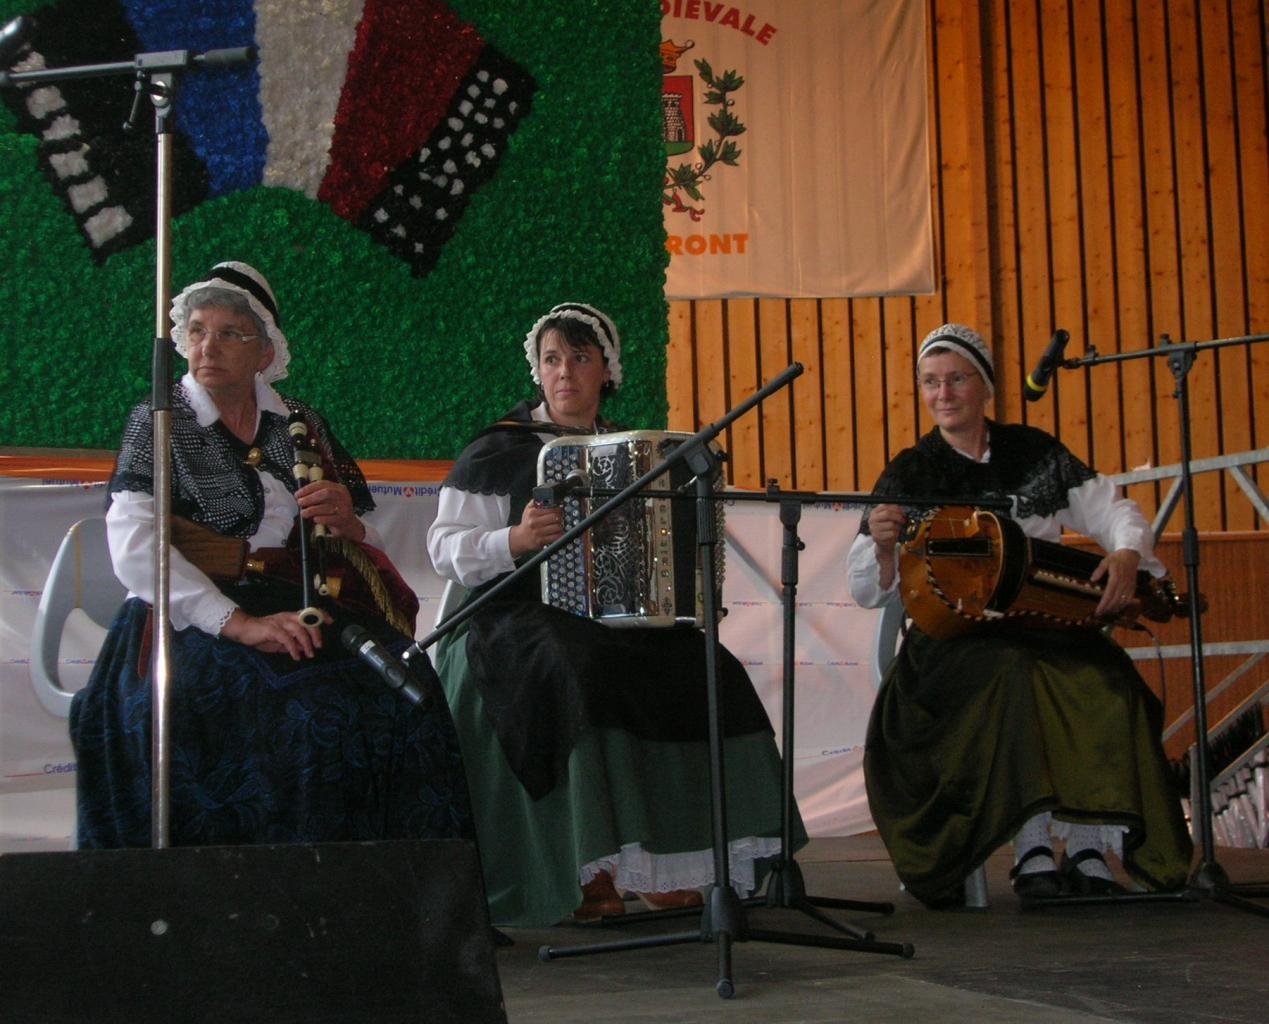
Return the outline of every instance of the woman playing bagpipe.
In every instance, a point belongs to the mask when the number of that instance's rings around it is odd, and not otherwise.
[[[1114,852],[1132,878],[1151,889],[1176,888],[1185,882],[1193,849],[1160,742],[1163,709],[1122,650],[1095,628],[1060,629],[994,627],[940,640],[912,627],[882,683],[869,725],[864,765],[871,812],[907,890],[932,906],[956,904],[964,878],[1010,837],[1015,845],[1014,889],[1023,899],[1120,892],[1104,857]],[[919,351],[917,384],[937,427],[887,465],[873,493],[907,497],[1014,498],[1014,519],[1026,536],[1057,542],[1064,527],[1094,538],[1108,553],[1088,578],[1104,588],[1094,615],[1108,621],[1133,601],[1139,569],[1162,577],[1149,526],[1137,506],[1050,436],[1032,427],[998,424],[985,417],[995,387],[990,350],[975,330],[949,323],[926,336]],[[926,510],[883,503],[869,512],[849,553],[849,587],[858,604],[873,608],[899,599],[898,564],[904,533]],[[1061,862],[1056,859],[1055,838],[1066,840]]]
[[[290,354],[272,291],[263,277],[247,264],[228,262],[180,293],[172,302],[173,341],[190,368],[171,393],[172,529],[170,616],[174,632],[171,708],[170,834],[173,845],[465,837],[471,834],[470,812],[456,734],[443,699],[409,704],[338,643],[338,630],[355,623],[398,652],[411,636],[418,602],[382,552],[382,540],[362,516],[375,507],[360,469],[313,409],[272,389],[272,382],[285,376]],[[129,416],[109,488],[106,532],[116,574],[130,592],[107,637],[88,684],[73,700],[70,727],[78,758],[78,828],[81,847],[149,846],[151,823],[151,686],[149,662],[154,524],[151,405],[145,401]]]
[[[615,628],[542,603],[540,575],[530,572],[522,587],[492,601],[437,645],[436,663],[462,738],[493,921],[513,925],[551,925],[572,914],[580,921],[623,912],[622,889],[656,909],[700,904],[699,889],[712,883],[710,773],[703,634],[690,626]],[[542,445],[563,433],[592,435],[612,429],[598,416],[602,399],[621,384],[620,341],[611,319],[591,305],[569,302],[555,307],[529,330],[525,347],[539,401],[522,403],[467,445],[445,483],[427,545],[437,573],[479,593],[563,534],[561,508],[531,501]],[[727,766],[730,873],[734,886],[747,893],[759,883],[764,861],[780,854],[780,762],[768,718],[742,665],[724,649],[718,659]]]

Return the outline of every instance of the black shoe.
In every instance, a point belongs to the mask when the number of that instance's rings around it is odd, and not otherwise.
[[[1127,894],[1127,890],[1115,880],[1086,874],[1077,865],[1090,860],[1098,860],[1105,866],[1105,860],[1100,852],[1092,848],[1086,848],[1069,857],[1065,852],[1058,870],[1072,895],[1085,896],[1110,896]]]
[[[1030,849],[1022,856],[1008,874],[1015,893],[1022,900],[1052,899],[1063,895],[1062,875],[1056,870],[1047,870],[1020,874],[1020,869],[1032,859],[1043,856],[1053,857],[1052,849],[1046,846],[1038,846]]]

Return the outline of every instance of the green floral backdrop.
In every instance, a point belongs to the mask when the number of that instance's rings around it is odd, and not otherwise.
[[[666,266],[660,199],[664,159],[660,124],[659,5],[651,0],[534,0],[449,0],[450,8],[538,82],[531,112],[519,125],[494,179],[475,196],[434,270],[423,278],[327,207],[295,191],[260,186],[212,199],[177,219],[173,229],[173,290],[177,290],[221,259],[242,259],[259,267],[275,287],[294,358],[280,391],[302,397],[323,411],[354,455],[383,458],[452,458],[475,431],[532,390],[521,344],[534,319],[558,301],[591,301],[611,314],[622,334],[625,386],[605,409],[612,419],[652,428],[665,425]],[[153,326],[154,243],[135,246],[95,264],[71,217],[37,166],[35,137],[18,133],[9,110],[0,107],[0,238],[8,266],[0,281],[0,446],[115,448],[127,408],[148,394]],[[132,103],[132,82],[125,77],[101,80],[100,89],[115,91],[121,122]],[[2,20],[46,6],[35,0],[0,0]],[[154,115],[145,109],[141,129],[149,131]]]

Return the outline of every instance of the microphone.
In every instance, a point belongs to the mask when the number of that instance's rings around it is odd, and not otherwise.
[[[23,16],[18,16],[0,28],[0,68],[8,68],[12,64],[18,53],[26,43],[31,24],[29,19]]]
[[[416,706],[421,706],[426,699],[417,681],[408,668],[374,639],[368,630],[358,624],[350,624],[343,629],[340,635],[341,642],[348,651],[355,654],[373,669],[386,683]]]
[[[209,50],[193,56],[193,62],[198,65],[207,66],[227,65],[252,61],[256,59],[257,51],[255,47],[242,47],[238,48],[218,49]]]
[[[532,491],[532,500],[540,505],[553,506],[558,505],[566,495],[589,486],[589,480],[585,472],[580,469],[574,469],[566,475],[564,479],[554,484],[547,484],[534,487]]]
[[[1046,394],[1049,380],[1062,363],[1062,354],[1069,341],[1069,335],[1066,330],[1057,329],[1034,371],[1027,376],[1024,383],[1024,396],[1027,401],[1037,401]]]

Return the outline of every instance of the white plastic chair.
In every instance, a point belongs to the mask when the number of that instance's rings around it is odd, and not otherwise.
[[[439,603],[434,621],[434,628],[439,625],[459,608],[466,597],[468,592],[467,588],[453,580],[447,580]]]
[[[906,616],[902,603],[897,600],[884,606],[878,621],[874,638],[873,657],[875,683],[879,687],[898,649]],[[984,908],[989,905],[986,880],[985,865],[980,865],[965,878],[965,907]]]
[[[59,649],[67,618],[76,607],[102,628],[108,627],[125,598],[127,589],[115,578],[107,544],[104,517],[90,517],[74,523],[63,539],[51,566],[37,611],[30,642],[30,676],[36,696],[47,711],[60,717],[68,717],[73,694],[62,687],[58,673]]]
[[[433,623],[433,628],[438,626],[459,609],[466,598],[468,593],[468,588],[452,580],[447,580],[438,605]],[[435,668],[436,662],[436,653],[440,641],[436,641],[427,650],[427,655]]]
[[[897,600],[884,606],[878,622],[874,640],[874,655],[873,660],[875,685],[879,688],[886,672],[895,656],[900,642],[901,634],[906,616],[902,603]]]

